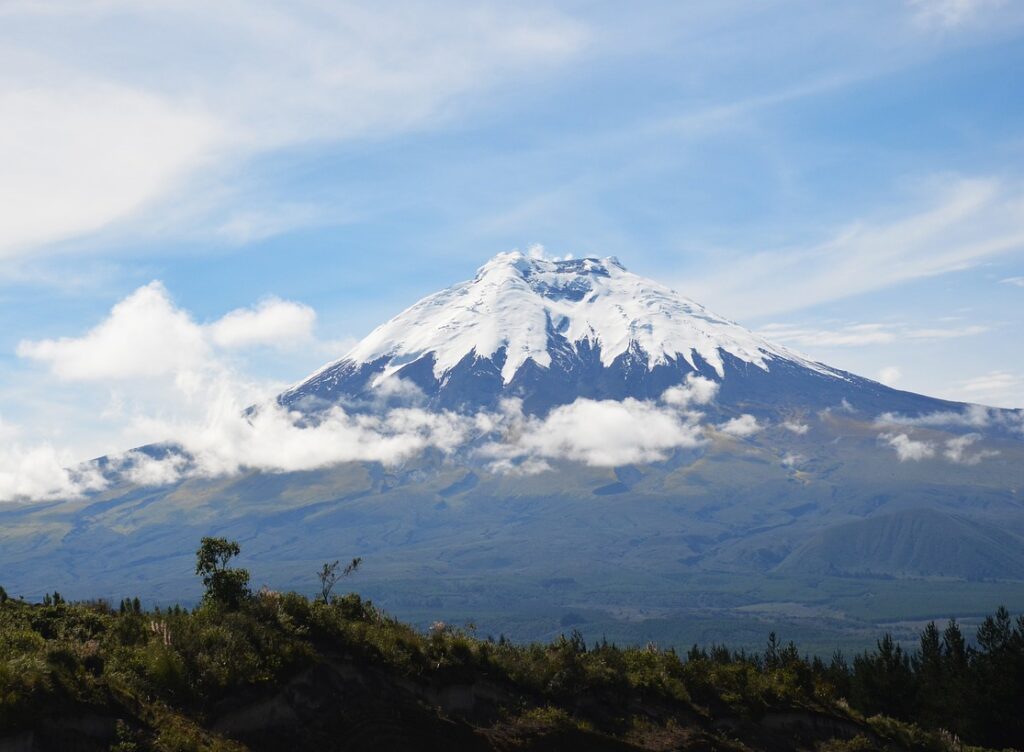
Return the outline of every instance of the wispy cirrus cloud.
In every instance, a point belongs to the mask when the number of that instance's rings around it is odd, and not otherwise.
[[[980,402],[1013,409],[1024,406],[1024,378],[1018,374],[1002,370],[997,370],[956,382],[950,387],[950,392],[958,398],[972,402]]]
[[[451,117],[468,95],[572,58],[587,44],[586,25],[548,8],[451,3],[429,8],[406,2],[376,4],[259,0],[243,7],[234,3],[137,3],[120,0],[90,4],[42,0],[0,4],[0,164],[0,197],[7,219],[0,227],[0,258],[18,258],[45,246],[95,233],[146,214],[158,217],[185,209],[189,221],[162,230],[194,234],[205,224],[211,236],[239,243],[322,218],[323,207],[295,206],[286,211],[234,206],[230,185],[245,162],[261,154],[301,144],[383,136],[429,127]]]
[[[927,197],[901,217],[886,219],[858,220],[836,230],[830,240],[806,247],[792,247],[746,255],[741,263],[688,282],[687,288],[714,308],[730,311],[735,316],[764,316],[801,309],[892,286],[907,281],[968,268],[995,256],[1024,249],[1024,189],[1018,184],[991,177],[943,177],[926,186]],[[855,343],[886,336],[875,331],[848,332],[846,340]]]
[[[914,20],[923,27],[937,27],[945,29],[954,28],[976,20],[991,11],[997,10],[1006,4],[1006,0],[908,0],[910,6],[914,13]]]
[[[988,325],[974,324],[954,326],[917,327],[899,323],[860,323],[842,324],[832,328],[826,328],[774,323],[759,327],[759,333],[772,340],[801,347],[856,347],[912,341],[932,341],[975,336],[992,330]]]

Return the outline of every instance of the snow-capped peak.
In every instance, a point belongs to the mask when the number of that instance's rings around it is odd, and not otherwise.
[[[474,278],[422,299],[368,335],[339,362],[369,363],[386,358],[383,377],[424,356],[433,355],[434,376],[439,380],[470,353],[483,360],[505,348],[506,354],[501,373],[506,385],[529,359],[544,368],[551,365],[550,342],[559,335],[574,346],[585,341],[600,349],[601,362],[607,367],[628,349],[646,355],[649,367],[682,357],[696,369],[696,355],[724,377],[723,352],[768,371],[771,358],[784,358],[823,373],[835,373],[772,343],[662,285],[627,271],[615,257],[550,260],[517,252],[500,253],[480,268]]]

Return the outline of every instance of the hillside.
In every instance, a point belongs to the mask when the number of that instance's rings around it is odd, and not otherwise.
[[[784,646],[771,636],[764,654],[734,653],[723,647],[692,651],[685,657],[653,646],[621,648],[602,642],[589,646],[576,631],[549,644],[520,645],[476,633],[475,626],[436,624],[425,634],[398,622],[355,594],[308,599],[295,593],[248,592],[248,572],[228,567],[234,543],[206,538],[197,558],[208,590],[198,609],[143,610],[138,600],[124,600],[116,610],[101,602],[69,604],[56,592],[38,605],[12,599],[0,588],[0,749],[22,751],[267,750],[678,750],[963,751],[951,735],[877,715],[881,711],[934,723],[942,703],[957,702],[956,710],[938,715],[942,725],[977,739],[1014,740],[1022,730],[1008,721],[1024,649],[1024,619],[1014,627],[1003,612],[982,628],[997,636],[984,643],[985,653],[964,653],[963,696],[958,700],[919,667],[930,652],[927,638],[913,659],[885,638],[875,653],[824,663],[801,658],[793,643]],[[1003,693],[974,697],[975,677],[997,665]],[[955,647],[959,633],[951,623],[944,640]]]
[[[786,557],[776,571],[844,575],[887,575],[897,577],[931,576],[972,580],[1024,580],[1024,540],[994,524],[966,519],[959,516],[927,509],[911,509],[835,526],[817,534]]]

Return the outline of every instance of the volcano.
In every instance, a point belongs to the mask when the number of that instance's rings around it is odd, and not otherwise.
[[[312,591],[321,563],[360,555],[359,589],[389,611],[418,624],[472,621],[479,628],[521,639],[545,638],[578,628],[588,637],[685,645],[713,641],[758,647],[770,628],[812,649],[860,648],[884,627],[914,638],[914,619],[971,617],[1024,598],[1024,412],[950,402],[887,387],[779,346],[656,282],[629,272],[614,258],[550,260],[506,252],[483,265],[472,279],[428,296],[376,329],[346,354],[264,404],[254,406],[218,439],[228,454],[254,436],[269,415],[280,432],[228,472],[176,472],[202,464],[195,448],[171,443],[142,449],[134,456],[171,461],[169,474],[108,473],[108,487],[65,501],[0,505],[0,572],[7,591],[33,598],[53,590],[116,600],[132,594],[160,604],[199,595],[192,573],[193,551],[203,535],[222,535],[242,542],[249,568],[272,587]],[[302,456],[335,458],[304,462],[301,471],[275,459],[293,430],[301,433]],[[439,430],[443,439],[415,442],[394,433],[409,426]],[[382,430],[390,444],[414,448],[380,461],[372,450]],[[345,458],[326,445],[343,438],[354,451]],[[203,452],[219,449],[208,436]]]
[[[876,382],[824,365],[772,342],[652,280],[630,273],[615,257],[550,260],[515,252],[499,254],[479,269],[474,278],[424,298],[372,332],[341,359],[327,365],[278,397],[282,405],[305,411],[341,404],[351,408],[378,406],[396,393],[396,379],[416,388],[429,408],[469,412],[492,408],[507,398],[521,399],[527,413],[544,415],[554,407],[582,399],[655,399],[690,375],[700,375],[720,384],[718,405],[759,413],[786,408],[822,409],[847,402],[868,410],[916,413],[960,408],[954,404],[888,388]]]

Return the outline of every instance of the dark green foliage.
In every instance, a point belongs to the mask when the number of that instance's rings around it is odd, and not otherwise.
[[[201,576],[206,590],[204,598],[207,602],[230,609],[236,609],[250,596],[249,585],[249,572],[244,569],[228,567],[229,562],[241,552],[238,543],[224,538],[204,537],[196,554],[196,574]]]
[[[4,604],[8,599],[8,595],[5,589],[0,585],[0,605]]]
[[[903,718],[908,717],[914,702],[913,691],[913,676],[910,663],[910,657],[887,633],[877,644],[877,651],[870,653],[866,652],[854,658],[854,680],[851,701],[857,707],[870,714],[883,714]]]
[[[116,610],[101,602],[68,604],[52,595],[41,604],[0,601],[0,740],[16,730],[45,728],[49,716],[61,707],[121,719],[105,748],[118,750],[238,748],[202,729],[217,709],[280,695],[291,682],[319,668],[342,665],[362,679],[341,682],[360,686],[367,676],[388,677],[388,699],[401,687],[424,687],[425,696],[440,696],[446,688],[485,687],[480,696],[501,695],[502,708],[465,717],[482,734],[515,735],[524,729],[556,734],[600,734],[644,748],[687,748],[681,741],[705,733],[712,748],[733,749],[717,728],[769,728],[771,719],[802,714],[833,719],[859,731],[841,739],[820,738],[819,750],[959,749],[942,728],[970,744],[1019,748],[1024,740],[1024,618],[1013,619],[1002,607],[980,626],[975,647],[968,644],[955,621],[941,631],[932,623],[923,630],[918,649],[907,651],[886,634],[873,649],[848,660],[838,652],[829,661],[802,656],[796,646],[771,634],[762,652],[733,651],[722,645],[692,648],[684,657],[656,646],[619,647],[604,640],[588,646],[579,630],[546,644],[517,645],[506,638],[477,640],[471,629],[437,623],[426,635],[390,617],[356,594],[311,600],[295,593],[233,591],[233,601],[212,579],[206,605],[191,611],[177,607],[144,611],[138,599],[123,599]],[[237,545],[213,539],[202,574],[227,573]],[[764,749],[763,729],[745,741],[747,749]],[[590,748],[580,737],[567,737],[564,748]],[[789,748],[785,737],[777,737],[773,748]]]

